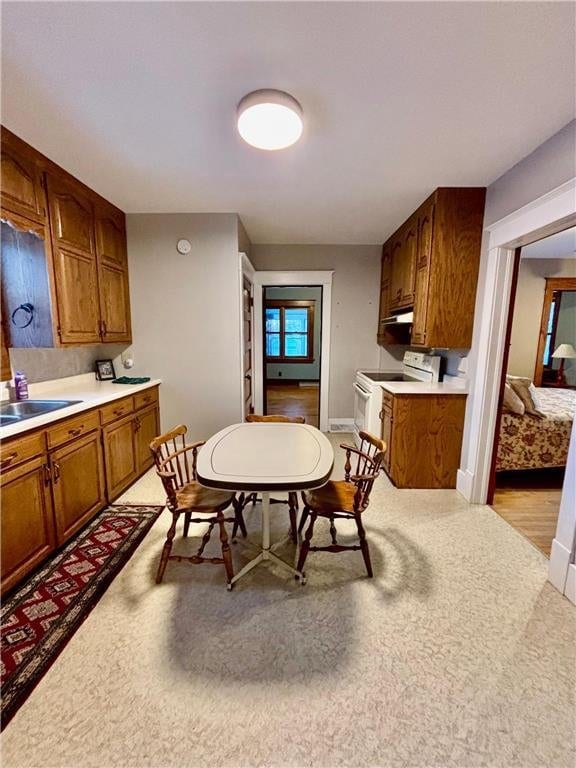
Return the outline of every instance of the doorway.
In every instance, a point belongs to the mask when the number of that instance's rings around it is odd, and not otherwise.
[[[321,368],[322,302],[322,286],[265,286],[263,290],[263,337],[262,344],[264,352],[263,379],[264,413],[268,415],[282,415],[305,418],[305,423],[319,427],[319,411]]]
[[[576,262],[573,257],[576,244],[576,228],[571,228],[516,250],[494,443],[488,501],[496,512],[549,558],[556,533],[576,401]]]
[[[254,407],[256,413],[264,413],[265,407],[266,356],[265,343],[265,288],[321,288],[321,305],[314,308],[314,327],[319,323],[319,338],[315,354],[319,355],[320,369],[318,387],[318,428],[325,433],[329,431],[330,359],[331,348],[330,343],[332,288],[333,270],[319,271],[274,271],[255,271],[253,278],[253,287],[254,309],[253,317],[254,329]],[[311,399],[309,394],[302,394],[308,387],[299,387],[298,392],[305,399]]]

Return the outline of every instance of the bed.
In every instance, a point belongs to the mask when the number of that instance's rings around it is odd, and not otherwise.
[[[544,418],[539,418],[526,414],[522,416],[506,412],[502,413],[500,429],[500,436],[496,464],[496,471],[518,470],[562,467],[566,464],[573,419],[576,408],[576,390],[553,388],[537,388],[538,408],[544,414]]]

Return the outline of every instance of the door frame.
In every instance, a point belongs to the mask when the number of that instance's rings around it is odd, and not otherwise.
[[[477,299],[476,315],[477,321],[472,352],[475,359],[475,367],[466,413],[467,455],[457,475],[457,489],[470,503],[485,504],[487,498],[497,416],[497,411],[506,340],[516,249],[576,225],[576,181],[575,177],[486,228],[488,243],[487,252],[484,258],[485,268],[484,283]],[[550,561],[549,578],[560,591],[564,592],[570,563],[574,562],[576,527],[576,503],[574,484],[565,481],[556,536],[553,542]],[[569,467],[576,450],[572,439],[568,462]]]
[[[331,316],[333,270],[322,271],[255,271],[253,281],[254,297],[253,335],[254,363],[254,406],[257,412],[263,412],[264,393],[263,378],[264,369],[263,354],[263,287],[268,286],[322,286],[321,339],[319,425],[320,431],[327,432],[329,428],[328,415],[329,391]]]
[[[240,368],[240,419],[244,420],[244,368],[243,364],[244,354],[244,326],[243,303],[243,294],[244,280],[247,280],[252,286],[252,293],[251,297],[253,300],[254,288],[254,280],[255,270],[246,253],[239,251],[238,274],[239,308],[239,318],[238,322],[239,332]],[[254,378],[254,307],[252,304],[252,332],[253,336],[252,343],[252,375]],[[252,382],[252,400],[254,404],[254,379]]]

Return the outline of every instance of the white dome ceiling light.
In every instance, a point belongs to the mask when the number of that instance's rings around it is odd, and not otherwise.
[[[237,124],[240,135],[250,145],[260,149],[271,151],[287,148],[297,142],[302,134],[303,128],[303,112],[299,102],[286,92],[272,89],[263,89],[252,92],[244,97],[237,106]]]

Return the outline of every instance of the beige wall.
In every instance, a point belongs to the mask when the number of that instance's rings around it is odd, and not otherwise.
[[[256,245],[252,244],[251,260],[257,270],[334,270],[332,301],[331,341],[329,418],[351,418],[353,414],[353,384],[355,371],[359,368],[379,368],[379,348],[376,341],[379,295],[381,245]]]
[[[509,374],[533,378],[536,362],[536,358],[545,288],[546,277],[576,277],[576,261],[572,259],[548,259],[522,259],[520,264],[515,305],[514,310],[508,368]],[[562,341],[559,337],[557,344]]]
[[[239,277],[238,254],[238,222],[236,214],[133,214],[127,216],[128,243],[133,334],[134,342],[131,349],[135,362],[133,374],[162,378],[161,397],[162,428],[167,429],[179,423],[187,424],[192,439],[205,439],[219,429],[240,419]],[[176,242],[184,237],[192,243],[192,253],[183,256],[176,251]]]

